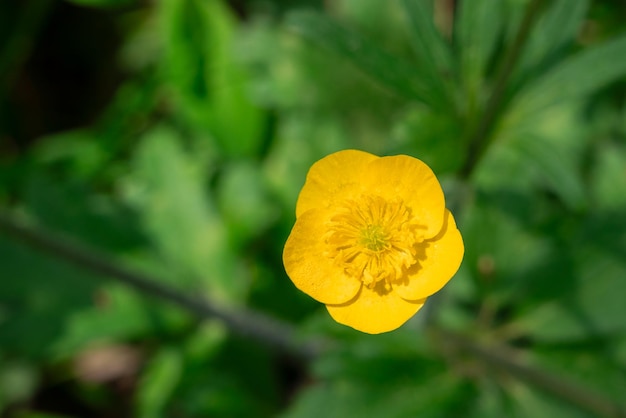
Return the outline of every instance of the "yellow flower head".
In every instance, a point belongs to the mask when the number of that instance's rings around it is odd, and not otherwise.
[[[394,330],[403,324],[423,306],[427,297],[441,289],[458,270],[464,251],[462,239],[451,213],[446,209],[442,189],[431,169],[420,160],[404,155],[381,157],[357,150],[345,150],[330,155],[317,162],[311,167],[296,206],[296,222],[285,245],[283,259],[287,274],[298,288],[326,306],[330,314],[336,321],[361,331],[374,334]]]

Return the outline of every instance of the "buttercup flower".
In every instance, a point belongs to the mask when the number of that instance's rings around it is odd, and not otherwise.
[[[361,331],[374,334],[394,330],[411,318],[424,304],[427,297],[441,289],[458,270],[464,251],[462,239],[451,213],[446,209],[442,189],[431,169],[419,159],[404,155],[381,157],[357,150],[345,150],[330,155],[317,162],[311,167],[296,205],[296,222],[285,245],[283,259],[286,272],[297,288],[325,305],[330,314],[336,321]]]

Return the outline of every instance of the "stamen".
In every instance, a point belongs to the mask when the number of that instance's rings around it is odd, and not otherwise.
[[[390,285],[401,280],[409,268],[418,262],[417,257],[418,245],[422,240],[417,232],[420,226],[412,216],[410,209],[405,206],[401,200],[388,201],[378,196],[370,196],[366,195],[355,201],[346,201],[338,210],[338,214],[331,218],[326,239],[328,251],[324,254],[334,259],[336,264],[343,267],[346,273],[361,280],[368,288],[390,290]]]

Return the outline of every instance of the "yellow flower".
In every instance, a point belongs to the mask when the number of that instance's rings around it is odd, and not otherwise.
[[[374,334],[394,330],[403,324],[423,306],[427,297],[441,289],[458,270],[464,251],[462,239],[451,213],[446,209],[442,189],[431,169],[420,160],[404,155],[381,157],[357,150],[345,150],[330,155],[315,163],[310,170],[296,205],[296,222],[285,245],[283,259],[287,274],[298,288],[326,306],[330,314],[336,321],[361,331]]]

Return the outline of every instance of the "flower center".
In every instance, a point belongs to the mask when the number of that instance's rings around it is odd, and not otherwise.
[[[374,252],[379,252],[384,250],[388,248],[389,244],[389,239],[384,227],[378,224],[366,225],[361,231],[360,244],[364,246],[368,249]]]
[[[389,201],[378,196],[365,195],[358,199],[346,201],[339,207],[337,214],[330,219],[325,237],[328,248],[326,255],[330,257],[350,275],[360,280],[370,288],[390,290],[392,283],[401,281],[405,276],[407,269],[417,263],[418,244],[424,241],[418,231],[420,227],[409,210],[399,198]]]

